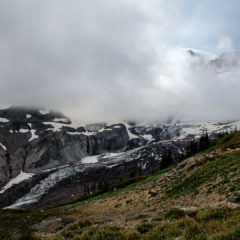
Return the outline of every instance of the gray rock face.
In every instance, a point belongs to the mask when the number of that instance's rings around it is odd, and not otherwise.
[[[108,127],[104,127],[106,128],[101,132],[99,132],[95,135],[89,137],[90,142],[89,142],[92,153],[94,155],[100,154],[105,152],[109,152],[122,151],[126,149],[128,145],[128,142],[129,138],[127,133],[126,128],[123,124],[120,124],[116,125],[112,125]]]
[[[10,171],[8,163],[7,156],[3,149],[1,149],[0,152],[0,185],[1,187],[1,183],[6,183],[10,178]]]
[[[12,178],[16,177],[21,171],[38,173],[40,171],[58,167],[68,164],[72,164],[78,162],[85,156],[98,154],[110,151],[121,151],[127,148],[128,142],[128,135],[125,126],[121,124],[110,126],[100,125],[101,131],[97,132],[90,131],[83,127],[75,128],[71,127],[71,121],[60,113],[50,112],[42,112],[41,110],[20,108],[8,108],[10,109],[0,110],[0,142],[2,146],[0,150],[0,187],[2,186]],[[93,130],[97,129],[93,124],[89,129]]]
[[[32,144],[28,146],[27,151],[28,153],[26,157],[25,162],[24,170],[26,171],[37,172],[57,167],[71,163],[79,161],[83,157],[88,155],[88,141],[86,136],[82,135],[73,135],[73,136],[65,134],[61,132],[55,133],[48,133],[37,141]]]

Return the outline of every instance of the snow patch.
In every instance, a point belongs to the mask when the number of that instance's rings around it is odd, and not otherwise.
[[[129,129],[131,126],[129,124],[125,123],[123,124],[125,125],[129,138],[129,140],[140,138],[136,135],[131,133]]]
[[[208,132],[209,135],[215,133],[215,134],[222,133],[227,131],[230,132],[240,129],[240,121],[231,121],[233,122],[225,123],[214,122],[200,123],[187,123],[179,125],[179,126],[181,129],[181,133],[179,137],[176,138],[181,139],[183,139],[189,136],[193,136],[195,138],[200,138],[203,134],[204,132]]]
[[[98,156],[97,155],[95,156],[91,156],[83,157],[85,158],[81,159],[81,163],[85,164],[88,163],[97,163],[98,161]]]
[[[122,153],[107,153],[105,154],[103,155],[105,156],[101,156],[101,159],[112,158],[117,156]]]
[[[1,142],[0,145],[5,151],[7,150],[6,146],[4,146]]]
[[[26,133],[30,131],[27,129],[19,129],[20,134],[21,133]]]
[[[9,120],[5,118],[0,117],[0,122],[5,122],[3,123],[9,122]]]
[[[67,134],[72,135],[80,135],[91,136],[97,134],[94,132],[67,132]]]
[[[152,135],[149,134],[141,136],[148,141],[152,141],[154,139]]]
[[[50,113],[50,111],[45,109],[42,109],[38,111],[43,115],[47,115],[46,114]]]
[[[20,183],[31,178],[31,177],[35,175],[31,173],[26,173],[22,171],[21,171],[19,175],[12,179],[1,189],[0,194],[4,193],[7,189],[11,188],[12,186]]]
[[[33,116],[30,114],[26,114],[26,118],[29,119]]]
[[[31,134],[31,138],[27,141],[31,142],[33,140],[38,138],[39,137],[36,133],[36,130],[32,130],[34,129],[30,130]]]
[[[62,123],[56,122],[44,122],[42,123],[46,125],[50,125],[54,128],[46,129],[49,130],[56,132],[61,131],[62,127],[65,126],[69,126]]]
[[[53,122],[60,123],[62,122],[67,123],[69,122],[69,120],[65,118],[55,118],[54,117]]]
[[[72,135],[79,135],[83,133],[79,132],[66,132],[67,134]]]

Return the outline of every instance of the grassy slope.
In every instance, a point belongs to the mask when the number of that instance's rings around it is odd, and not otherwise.
[[[185,239],[202,240],[206,239],[217,240],[240,239],[240,210],[220,209],[215,209],[203,211],[185,212],[178,209],[172,209],[165,214],[161,219],[159,217],[159,223],[152,224],[150,223],[143,223],[138,225],[135,229],[129,230],[112,226],[96,227],[89,226],[85,227],[81,222],[73,224],[62,230],[58,234],[52,238],[52,240],[67,239],[96,240],[137,240],[178,239]]]
[[[214,191],[218,191],[219,193],[228,194],[231,192],[239,191],[240,183],[240,175],[239,171],[240,167],[240,151],[233,151],[235,152],[226,153],[218,157],[213,161],[211,161],[198,168],[190,173],[191,174],[187,173],[182,175],[169,183],[166,188],[166,192],[168,196],[172,196],[179,197],[179,196],[193,193],[197,194],[199,191],[199,187],[203,185],[209,183],[208,188],[208,192]],[[219,181],[215,182],[216,178]],[[226,184],[228,185],[226,188]]]
[[[60,205],[53,208],[51,209],[55,210],[60,209],[65,209],[77,206],[83,204],[87,201],[92,201],[106,198],[116,196],[124,192],[128,192],[133,190],[158,178],[175,167],[177,165],[173,165],[169,167],[161,170],[152,175],[148,176],[139,177],[127,179],[120,183],[115,184],[108,186],[108,191],[102,193],[102,191],[96,192],[98,193],[91,195],[93,196],[88,196],[78,200],[65,204]]]
[[[170,220],[164,219],[170,217],[160,217],[154,220],[160,222],[153,225],[149,224],[141,225],[135,230],[130,231],[122,228],[106,227],[82,227],[82,225],[76,224],[67,227],[59,232],[54,239],[137,239],[174,239],[181,236],[185,239],[240,239],[240,210],[232,210],[227,209],[223,210],[210,210],[187,213],[180,214],[180,218],[176,220]],[[226,136],[219,140],[217,144],[206,152],[215,151],[219,149],[226,152],[212,161],[208,162],[189,173],[185,173],[173,180],[163,187],[167,198],[174,199],[184,196],[194,195],[198,196],[201,192],[204,185],[206,193],[217,192],[224,196],[235,195],[240,195],[240,152],[238,149],[240,146],[240,131]],[[67,211],[85,203],[86,199],[71,203],[41,212],[11,211],[13,210],[0,210],[0,229],[20,231],[50,215],[60,216]],[[120,189],[116,191],[111,191],[117,186],[111,186],[110,191],[105,193],[96,195],[88,199],[90,205],[92,200],[106,199],[123,194],[127,194],[150,183],[156,186],[155,181],[166,172],[173,168],[171,167],[144,179],[126,186],[122,185]]]

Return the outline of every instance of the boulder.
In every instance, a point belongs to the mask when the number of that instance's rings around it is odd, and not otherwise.
[[[50,217],[46,219],[45,219],[39,223],[35,224],[31,227],[32,230],[44,233],[52,233],[56,231],[56,227],[62,224],[62,219],[60,218],[54,217]]]

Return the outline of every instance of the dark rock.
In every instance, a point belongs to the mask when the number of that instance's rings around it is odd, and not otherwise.
[[[121,206],[123,204],[117,204],[113,207],[117,208]]]
[[[240,201],[240,196],[231,196],[227,198],[227,202],[234,203],[239,203]]]
[[[129,150],[139,147],[144,146],[147,142],[148,141],[142,138],[137,138],[129,140],[128,145],[128,150]]]

